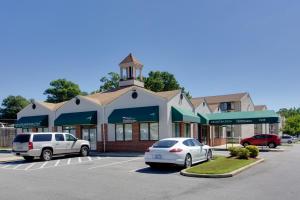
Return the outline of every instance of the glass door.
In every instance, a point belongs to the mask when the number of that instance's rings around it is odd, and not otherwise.
[[[82,139],[84,140],[88,140],[90,142],[90,146],[91,150],[97,150],[97,132],[96,128],[82,128]]]

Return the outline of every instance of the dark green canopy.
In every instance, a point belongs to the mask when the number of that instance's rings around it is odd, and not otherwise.
[[[15,123],[15,128],[35,128],[44,127],[48,127],[48,115],[42,115],[38,116],[32,116],[22,117],[18,120],[17,121],[16,125]]]
[[[60,115],[56,120],[55,118],[55,123],[54,121],[55,126],[76,125],[96,125],[97,123],[97,111],[90,111],[86,112],[82,112],[68,113],[64,113]]]
[[[151,106],[147,107],[140,107],[132,108],[116,109],[112,112],[108,118],[108,123],[116,124],[117,123],[124,123],[143,122],[158,122],[159,120],[159,106]]]
[[[208,117],[210,126],[211,125],[221,125],[242,124],[267,124],[279,123],[279,115],[274,111],[270,110],[266,110],[264,111],[257,111],[237,112],[232,112],[216,113],[205,115]]]
[[[200,118],[199,116],[195,114],[191,111],[184,109],[176,107],[172,107],[172,122],[183,122],[196,123],[200,123]]]

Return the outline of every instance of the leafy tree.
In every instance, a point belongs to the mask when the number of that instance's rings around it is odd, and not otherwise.
[[[280,115],[285,117],[286,118],[291,117],[289,116],[299,115],[300,113],[300,108],[295,108],[295,107],[293,108],[288,108],[290,109],[284,108],[283,108],[278,111],[278,115],[279,113]]]
[[[100,81],[102,84],[99,89],[100,90],[96,91],[95,91],[91,93],[99,92],[103,92],[118,88],[119,86],[119,82],[120,78],[119,74],[114,72],[111,72],[109,73],[108,74],[109,77],[107,77],[105,76],[100,79]]]
[[[286,119],[284,129],[283,127],[283,132],[291,135],[295,135],[300,134],[300,114],[295,115],[291,116]]]
[[[65,79],[58,79],[50,82],[50,85],[51,87],[45,90],[44,95],[47,95],[47,99],[46,102],[55,103],[57,103],[69,100],[75,97],[76,96],[81,94],[81,91],[78,85],[70,81],[68,81]]]
[[[16,119],[17,117],[17,113],[20,111],[30,103],[27,99],[21,96],[13,96],[11,95],[9,96],[3,100],[2,105],[3,108],[0,109],[1,114],[3,119]]]

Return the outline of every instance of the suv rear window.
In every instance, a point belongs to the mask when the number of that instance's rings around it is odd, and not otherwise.
[[[14,140],[13,142],[15,142],[24,143],[29,142],[30,136],[29,134],[19,134],[21,135],[17,135]]]
[[[153,146],[153,148],[169,148],[175,145],[178,141],[174,140],[164,140],[156,142]]]
[[[33,142],[40,142],[51,141],[52,139],[52,134],[37,134],[33,136]]]

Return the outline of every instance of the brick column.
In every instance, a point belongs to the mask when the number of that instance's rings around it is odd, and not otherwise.
[[[184,137],[184,122],[180,122],[179,125],[180,135],[179,133],[180,137]]]
[[[57,132],[57,127],[52,127],[52,132]]]
[[[38,132],[38,128],[32,128],[32,132]]]
[[[132,141],[134,141],[138,142],[140,138],[139,134],[140,130],[139,131],[140,126],[139,128],[139,123],[135,122],[137,123],[133,123],[132,126]]]
[[[80,125],[76,125],[76,128],[75,135],[77,138],[81,138],[81,126]]]

